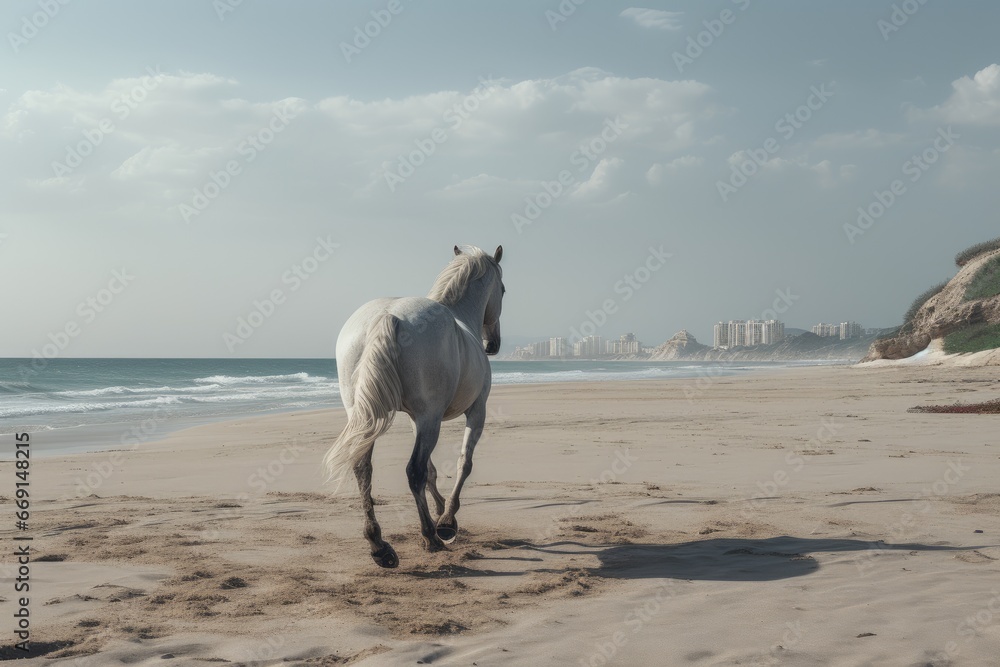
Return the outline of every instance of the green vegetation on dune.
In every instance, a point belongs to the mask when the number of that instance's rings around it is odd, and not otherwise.
[[[977,244],[959,253],[954,260],[959,267],[965,266],[968,262],[985,253],[995,250],[1000,249],[1000,238]]]
[[[1000,294],[1000,256],[993,258],[982,266],[968,285],[964,296],[965,300],[973,300],[989,298]]]
[[[944,337],[944,348],[947,353],[968,353],[1000,348],[1000,324],[976,324],[952,333]]]
[[[911,305],[904,316],[904,325],[911,322],[915,317],[920,308],[931,298],[940,293],[947,285],[948,280],[927,290],[916,298]]]

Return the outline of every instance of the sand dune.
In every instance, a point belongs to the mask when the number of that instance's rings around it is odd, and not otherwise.
[[[462,534],[446,553],[423,553],[404,471],[411,439],[403,418],[376,448],[375,491],[383,530],[401,557],[398,571],[379,570],[369,560],[354,496],[331,497],[323,486],[318,461],[344,420],[337,411],[254,418],[183,431],[124,455],[121,465],[83,496],[81,482],[111,456],[103,453],[36,459],[35,550],[50,560],[34,564],[33,636],[48,653],[23,664],[70,665],[254,665],[634,665],[994,665],[1000,652],[1000,433],[990,416],[906,413],[912,405],[1000,398],[1000,382],[985,370],[932,367],[864,369],[838,367],[794,370],[738,378],[498,387],[459,518]],[[449,423],[434,456],[440,471],[451,470],[462,425]],[[6,570],[0,616],[12,618],[11,570]],[[12,465],[4,462],[0,476],[13,479]]]
[[[972,353],[947,353],[944,348],[944,340],[939,338],[931,341],[927,348],[910,357],[899,359],[879,359],[861,363],[858,367],[883,368],[889,367],[928,366],[938,365],[960,367],[999,366],[1000,362],[1000,350],[993,349]]]

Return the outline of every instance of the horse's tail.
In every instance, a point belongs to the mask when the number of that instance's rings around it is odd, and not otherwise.
[[[401,406],[402,387],[399,371],[399,348],[396,338],[398,319],[393,315],[386,313],[374,322],[368,331],[355,378],[353,404],[346,426],[324,457],[324,465],[328,473],[328,479],[335,482],[338,488],[343,481],[354,469],[356,464],[370,454],[376,440],[390,428],[396,412]]]

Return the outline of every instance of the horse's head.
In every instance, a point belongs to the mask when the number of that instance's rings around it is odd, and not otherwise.
[[[487,273],[484,277],[484,284],[486,288],[487,300],[481,334],[484,345],[485,353],[492,356],[499,352],[501,344],[500,319],[502,308],[502,302],[505,291],[500,264],[503,252],[502,246],[498,246],[492,259],[492,266],[494,270]],[[456,255],[461,254],[461,250],[456,245],[455,250]]]

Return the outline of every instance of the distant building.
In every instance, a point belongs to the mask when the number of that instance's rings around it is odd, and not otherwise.
[[[548,340],[545,341],[537,342],[530,345],[532,356],[536,358],[549,357],[550,355],[550,344]]]
[[[746,324],[746,320],[732,320],[727,323],[728,327],[728,340],[730,348],[745,346],[747,345]]]
[[[612,339],[605,342],[604,347],[604,352],[609,355],[620,355],[639,354],[642,349],[641,344],[633,333],[628,333],[621,336],[617,339]]]
[[[762,330],[761,340],[763,345],[769,345],[782,342],[785,338],[785,327],[784,323],[776,320],[768,320],[760,323]]]
[[[604,346],[603,337],[601,336],[592,335],[585,338],[586,348],[587,352],[585,356],[590,357],[598,357],[604,355]]]
[[[719,322],[714,325],[713,338],[713,346],[718,349],[726,349],[745,346],[768,345],[779,343],[785,338],[784,323],[776,320],[732,320],[727,322]]]
[[[729,328],[727,323],[720,321],[714,325],[713,332],[713,347],[717,349],[727,349],[729,346]]]
[[[563,357],[568,356],[569,352],[566,338],[562,337],[554,337],[549,339],[549,357]]]
[[[619,338],[620,350],[620,354],[638,354],[642,348],[640,342],[633,333],[626,333]]]
[[[840,330],[839,335],[841,340],[862,337],[864,334],[864,329],[859,323],[851,321],[840,323]]]
[[[746,346],[754,346],[762,344],[763,340],[763,330],[762,323],[755,320],[748,320],[746,323]]]
[[[840,324],[834,324],[820,323],[812,327],[812,332],[818,336],[823,337],[840,337]]]
[[[603,356],[606,352],[604,341],[602,336],[591,335],[573,343],[573,356],[583,358],[594,358]]]
[[[842,339],[858,338],[866,335],[866,333],[877,331],[875,330],[867,330],[858,323],[851,321],[836,324],[820,323],[812,327],[811,331],[818,336],[825,337],[832,337]]]

